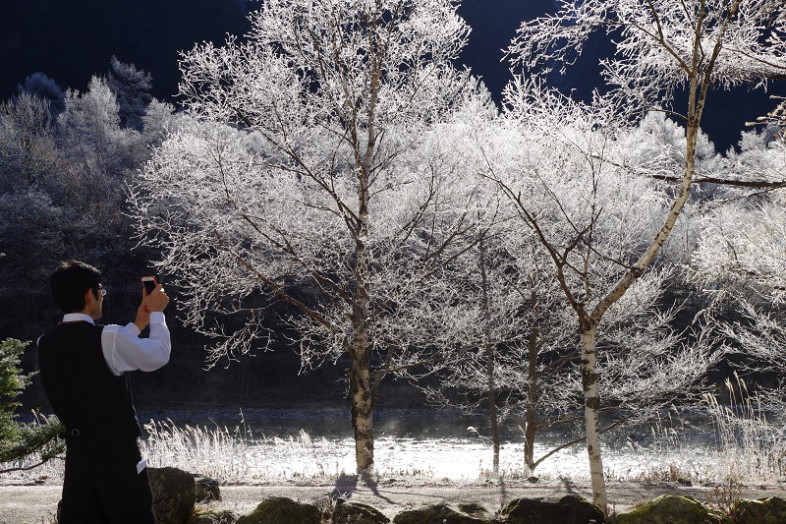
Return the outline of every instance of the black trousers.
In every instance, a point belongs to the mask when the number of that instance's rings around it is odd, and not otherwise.
[[[59,519],[59,524],[155,524],[152,495],[146,468],[137,473],[137,465],[142,458],[135,441],[133,443],[94,450],[67,449],[63,490]]]

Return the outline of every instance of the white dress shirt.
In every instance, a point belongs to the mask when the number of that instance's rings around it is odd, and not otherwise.
[[[128,371],[153,371],[158,369],[169,361],[171,350],[170,335],[163,312],[150,312],[150,333],[149,338],[139,338],[140,331],[133,322],[123,326],[112,324],[104,326],[101,337],[102,350],[105,362],[114,375],[119,376]],[[80,313],[70,313],[63,316],[63,322],[88,322],[94,325],[94,320],[88,315]]]

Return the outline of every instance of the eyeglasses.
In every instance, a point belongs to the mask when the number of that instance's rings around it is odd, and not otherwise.
[[[107,289],[103,288],[103,287],[100,283],[98,286],[98,291],[101,295],[102,297],[106,296],[107,292]]]

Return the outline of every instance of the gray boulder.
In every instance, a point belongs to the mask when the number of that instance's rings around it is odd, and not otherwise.
[[[209,509],[205,510],[197,510],[188,521],[187,524],[234,524],[237,520],[237,516],[232,511],[226,510],[218,510]]]
[[[147,468],[153,495],[154,510],[158,524],[185,524],[194,512],[196,493],[194,478],[192,474],[176,468],[167,467],[163,468]]]
[[[260,503],[252,513],[242,516],[237,520],[237,524],[320,524],[322,515],[321,511],[315,506],[296,502],[288,498],[280,497],[275,497],[267,499]]]
[[[365,504],[352,502],[348,502],[343,499],[337,499],[332,516],[331,524],[390,524],[390,519],[374,508]]]
[[[568,495],[556,502],[550,502],[539,499],[528,499],[524,498],[513,500],[502,510],[502,514],[507,516],[507,524],[527,524],[531,523],[546,524],[600,524],[604,522],[604,514],[599,508],[582,497]]]
[[[485,508],[479,504],[459,504],[458,509],[465,514],[472,517],[489,520],[493,520],[493,515]]]
[[[647,502],[631,511],[617,515],[615,524],[726,524],[729,520],[718,512],[710,510],[694,498],[674,495],[664,495]]]
[[[207,503],[215,501],[221,501],[222,499],[219,486],[219,482],[217,480],[201,475],[195,474],[194,477],[196,492],[196,503]]]
[[[779,497],[769,497],[771,498],[752,500],[743,500],[737,503],[735,510],[736,524],[779,524],[786,523],[786,500]]]
[[[480,518],[468,514],[461,511],[457,511],[448,506],[443,504],[424,507],[420,509],[404,511],[396,515],[393,520],[393,524],[493,524],[493,520],[489,518]]]

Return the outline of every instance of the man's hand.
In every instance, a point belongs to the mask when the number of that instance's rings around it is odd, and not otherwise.
[[[146,295],[143,290],[143,305],[147,306],[149,312],[163,312],[170,300],[166,294],[162,285],[158,283],[157,285],[150,295]]]
[[[136,319],[134,323],[141,332],[149,323],[150,312],[163,312],[170,300],[166,294],[161,284],[158,284],[152,292],[148,295],[143,285],[142,292],[143,294],[142,301],[137,311]]]

